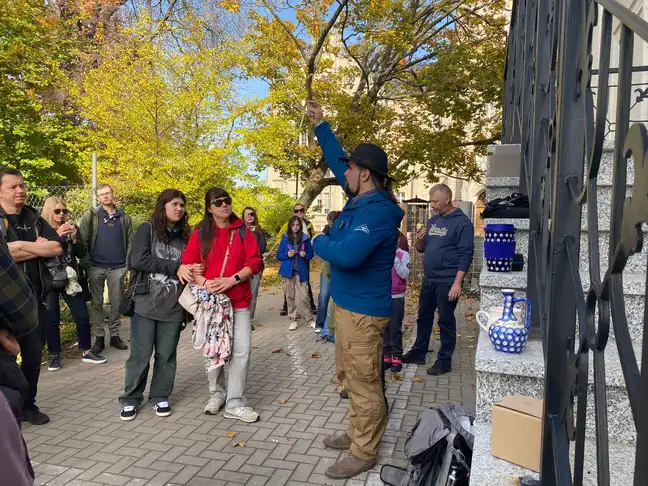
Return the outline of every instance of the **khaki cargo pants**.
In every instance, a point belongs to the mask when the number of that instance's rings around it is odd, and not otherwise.
[[[335,311],[336,367],[338,381],[348,391],[350,402],[350,423],[347,433],[352,440],[350,451],[357,457],[366,460],[374,460],[386,428],[387,414],[381,377],[383,334],[389,322],[390,317],[376,317],[353,313],[336,305]]]

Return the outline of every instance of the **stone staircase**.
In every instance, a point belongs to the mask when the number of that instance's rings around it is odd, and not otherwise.
[[[476,392],[476,438],[471,476],[471,485],[495,485],[514,484],[516,478],[527,475],[537,478],[538,474],[490,456],[491,407],[507,395],[518,394],[542,398],[544,386],[544,357],[540,337],[530,339],[522,354],[514,355],[497,352],[492,346],[487,334],[482,331],[478,341],[475,362],[477,379]],[[636,442],[636,433],[613,332],[605,352],[611,481],[612,486],[626,484],[634,469],[634,453]],[[645,253],[631,257],[624,273],[624,292],[630,331],[637,358],[641,359],[641,351],[646,271],[646,257]],[[480,307],[485,310],[491,307],[502,305],[502,288],[513,288],[520,297],[526,296],[527,276],[526,267],[524,272],[496,273],[483,269],[480,275]],[[612,173],[612,149],[605,149],[598,180],[599,230],[602,275],[607,270]],[[586,437],[585,484],[596,484],[596,456],[592,362],[590,358]],[[518,190],[518,177],[486,177],[487,200],[508,195]],[[517,230],[517,251],[528,260],[529,221],[517,219],[486,219],[485,224],[514,224]],[[586,210],[584,206],[581,236],[580,272],[584,291],[589,288],[589,261],[587,249],[588,236]],[[628,170],[628,196],[633,180],[633,172]]]

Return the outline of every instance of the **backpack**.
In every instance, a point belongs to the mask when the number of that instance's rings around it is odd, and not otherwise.
[[[482,219],[489,218],[529,218],[529,201],[528,196],[521,195],[520,193],[513,193],[505,198],[497,198],[487,202],[481,216]]]
[[[463,407],[453,404],[444,404],[439,407],[426,410],[409,433],[405,443],[405,452],[408,462],[407,469],[386,465],[381,468],[380,476],[382,481],[389,486],[468,486],[469,482],[474,437],[471,431],[474,419]]]

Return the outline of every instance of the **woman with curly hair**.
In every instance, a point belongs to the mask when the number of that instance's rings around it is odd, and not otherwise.
[[[183,309],[177,302],[183,288],[182,282],[193,280],[194,270],[193,265],[181,265],[180,259],[190,236],[185,194],[176,189],[166,189],[158,196],[152,218],[138,227],[134,235],[129,260],[131,285],[135,285],[134,294],[134,312],[131,318],[131,344],[130,355],[125,366],[125,392],[120,398],[122,406],[120,417],[125,421],[133,420],[143,399],[151,356],[154,352],[153,374],[149,394],[149,401],[158,416],[164,417],[172,414],[168,400],[173,388],[176,371],[176,354],[178,342],[185,318]]]

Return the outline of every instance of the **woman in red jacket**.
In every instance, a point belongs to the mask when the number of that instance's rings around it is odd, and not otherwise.
[[[223,366],[207,371],[210,394],[210,398],[204,410],[205,414],[216,415],[225,404],[224,417],[251,423],[257,421],[260,415],[247,405],[247,401],[243,394],[245,389],[251,350],[250,302],[252,298],[250,278],[261,270],[262,259],[260,255],[256,238],[238,217],[232,212],[232,199],[224,188],[214,187],[205,194],[205,210],[203,219],[191,236],[182,258],[182,264],[204,264],[204,276],[195,276],[195,283],[207,288],[213,293],[225,293],[231,301],[234,312],[232,352],[229,363],[229,376],[226,390]],[[228,246],[230,247],[229,255],[223,271],[223,265]]]

